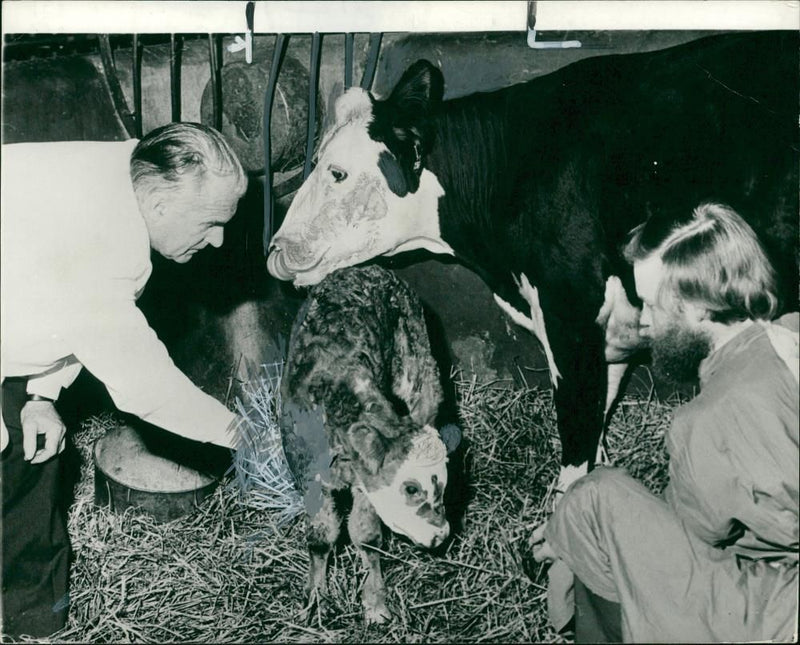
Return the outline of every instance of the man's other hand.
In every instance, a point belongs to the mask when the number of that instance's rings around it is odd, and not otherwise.
[[[65,446],[66,428],[53,403],[48,401],[28,401],[22,409],[20,417],[23,431],[23,447],[24,459],[32,464],[37,464],[48,460],[63,451]],[[44,435],[44,446],[37,450],[37,441],[38,435]]]
[[[551,562],[557,559],[557,556],[545,539],[544,534],[548,522],[544,522],[535,529],[530,539],[533,549],[533,554],[534,560],[540,563]]]

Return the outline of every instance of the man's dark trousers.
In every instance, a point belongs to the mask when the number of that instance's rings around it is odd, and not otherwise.
[[[62,502],[64,484],[60,454],[41,464],[32,465],[24,460],[20,412],[26,401],[26,379],[6,379],[2,386],[2,402],[3,418],[9,433],[9,443],[0,460],[0,486],[2,490],[2,633],[13,638],[23,634],[37,637],[47,636],[64,627],[67,617],[70,549],[66,523],[66,514]]]

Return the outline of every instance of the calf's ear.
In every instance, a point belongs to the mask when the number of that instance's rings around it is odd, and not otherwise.
[[[363,422],[356,422],[351,425],[348,430],[348,435],[351,446],[361,462],[370,474],[376,475],[383,463],[385,455],[385,447],[380,433],[373,427]]]

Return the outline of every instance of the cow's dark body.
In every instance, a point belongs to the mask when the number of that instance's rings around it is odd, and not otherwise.
[[[435,135],[424,165],[437,176],[445,192],[438,205],[442,238],[468,266],[477,271],[495,293],[521,311],[528,312],[514,279],[524,273],[537,289],[554,357],[561,374],[555,397],[565,466],[592,460],[603,421],[606,379],[603,331],[593,322],[603,302],[606,277],[618,274],[634,303],[631,271],[618,252],[627,232],[650,214],[684,213],[706,198],[726,202],[739,211],[761,236],[782,276],[785,306],[797,307],[798,153],[798,33],[793,33],[741,34],[710,38],[659,52],[587,59],[546,76],[502,90],[443,102],[428,123]],[[382,126],[379,117],[369,128],[380,137]]]

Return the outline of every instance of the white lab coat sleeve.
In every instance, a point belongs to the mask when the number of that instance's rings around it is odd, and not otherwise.
[[[179,435],[195,440],[232,448],[236,448],[236,435],[233,427],[236,416],[223,404],[197,387],[180,371],[132,298],[116,295],[101,297],[102,290],[98,290],[77,309],[69,343],[77,360],[104,384],[116,406],[121,410],[135,415],[147,422]]]
[[[63,364],[59,368],[40,375],[29,376],[27,382],[27,393],[39,395],[54,400],[58,399],[60,394],[61,389],[65,389],[71,385],[77,377],[83,367],[72,358],[65,360]]]

